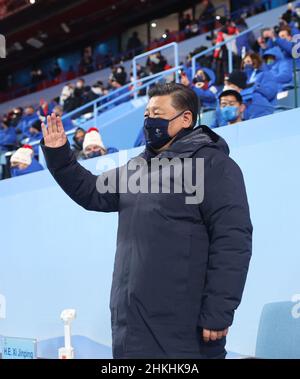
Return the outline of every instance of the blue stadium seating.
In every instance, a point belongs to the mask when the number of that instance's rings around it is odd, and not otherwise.
[[[290,301],[285,301],[283,302],[269,303],[264,306],[261,316],[258,331],[255,356],[260,358],[277,359],[300,359],[300,306]],[[293,308],[295,308],[294,312],[299,316],[297,317],[293,317]],[[295,311],[297,306],[298,311]]]

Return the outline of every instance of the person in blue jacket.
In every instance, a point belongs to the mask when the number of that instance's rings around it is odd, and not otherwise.
[[[292,61],[295,60],[296,64],[296,68],[300,68],[300,56],[294,56],[298,51],[297,45],[299,45],[299,39],[295,38],[294,40],[291,28],[288,26],[281,26],[278,32],[277,36],[272,28],[265,30],[264,33],[267,37],[264,41],[259,44],[261,45],[260,54],[263,56],[266,51],[274,47],[278,47],[281,51],[283,55],[283,59],[289,61],[292,68]]]
[[[202,68],[203,69],[198,69],[195,76],[190,83],[187,77],[183,71],[181,78],[181,83],[185,85],[189,85],[194,92],[195,92],[199,99],[201,107],[208,108],[216,106],[216,98],[217,90],[215,86],[213,85],[211,77],[210,77],[208,69]]]
[[[227,125],[237,123],[243,121],[243,115],[245,111],[245,107],[242,97],[240,93],[234,90],[226,90],[221,93],[219,97],[219,105],[221,121],[222,125]]]
[[[47,118],[47,126],[42,124],[43,136],[41,144],[49,171],[67,195],[86,210],[104,212],[118,212],[119,216],[115,261],[110,299],[113,359],[138,358],[224,359],[226,355],[226,336],[242,297],[252,251],[252,227],[245,185],[241,169],[229,155],[229,149],[226,141],[205,125],[197,125],[198,107],[198,98],[190,88],[176,83],[154,85],[148,92],[149,100],[143,121],[146,137],[146,145],[144,151],[121,167],[111,169],[100,175],[94,175],[77,162],[60,120],[53,116]],[[165,191],[165,178],[170,184],[170,191]],[[177,167],[171,168],[168,162]]]
[[[71,118],[69,117],[64,117],[63,119],[64,129],[67,131],[73,130],[75,127]],[[53,110],[53,112],[57,115],[55,116],[63,117],[64,113],[63,114],[63,109],[60,105],[56,105]]]
[[[0,152],[6,152],[10,146],[11,147],[17,144],[17,139],[16,132],[14,127],[10,126],[4,121],[3,120],[0,124]]]
[[[194,77],[193,78],[192,61],[192,56],[190,53],[187,57],[186,62],[183,66],[183,67],[180,71],[181,76],[184,73],[190,83],[193,81]],[[209,68],[205,66],[201,66],[196,60],[195,72],[202,70],[204,71],[209,79],[209,85],[214,85],[216,81],[216,75],[213,69]]]
[[[245,108],[243,115],[243,119],[247,120],[275,113],[274,112],[274,108],[270,101],[265,97],[262,93],[258,92],[253,84],[247,85],[247,75],[245,72],[238,70],[234,70],[227,78],[225,82],[226,83],[222,91],[229,90],[234,90],[241,94]],[[212,123],[211,128],[214,128],[226,125],[222,119],[219,106],[218,105],[216,112],[215,120]]]
[[[39,108],[37,112],[38,113],[40,117],[46,117],[46,116],[51,114],[54,110],[55,106],[58,105],[54,100],[52,100],[49,102],[44,99],[41,99]]]
[[[33,106],[29,106],[24,109],[24,113],[16,128],[16,131],[22,134],[22,138],[30,137],[30,133],[29,131],[30,127],[35,121],[39,119],[39,117],[35,110]]]
[[[44,169],[40,163],[33,157],[33,150],[31,146],[29,145],[25,145],[20,148],[12,155],[10,161],[11,165],[10,172],[11,170],[11,175],[12,177],[19,176],[27,174],[34,172],[40,171]]]
[[[279,87],[279,91],[283,90],[287,86],[293,84],[293,67],[292,60],[284,58],[283,54],[279,47],[275,45],[275,47],[269,49],[264,52],[263,57],[266,64],[267,69],[271,72],[277,83]]]
[[[277,100],[278,86],[276,81],[271,71],[266,68],[260,55],[256,53],[247,53],[243,59],[241,68],[247,75],[247,84],[253,84],[253,90],[259,93],[263,96],[267,98],[269,102],[273,105],[277,105]]]
[[[300,67],[300,58],[298,54],[298,56],[294,56],[295,52],[299,54],[299,38],[294,41],[291,29],[287,26],[280,28],[277,38],[276,36],[272,36],[272,39],[274,46],[278,46],[281,50],[286,58],[290,59],[294,59],[296,64],[296,68],[299,69]],[[300,33],[300,31],[297,32]],[[298,49],[297,47],[298,44]]]

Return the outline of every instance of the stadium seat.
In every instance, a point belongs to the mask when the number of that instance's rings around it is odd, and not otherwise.
[[[292,311],[295,306],[295,303],[287,301],[285,302],[279,302],[266,304],[263,308],[259,325],[256,346],[256,357],[260,358],[277,359],[292,359],[290,358],[299,359],[300,357],[300,313],[298,318],[293,317]]]

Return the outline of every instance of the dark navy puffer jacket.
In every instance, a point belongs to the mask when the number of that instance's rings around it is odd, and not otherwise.
[[[72,199],[87,210],[110,212],[119,212],[117,243],[110,302],[114,358],[224,358],[226,338],[205,343],[202,337],[202,329],[221,330],[230,326],[233,321],[234,312],[241,300],[252,250],[252,227],[244,182],[240,168],[229,156],[229,150],[225,141],[206,126],[201,126],[175,140],[168,149],[156,156],[156,158],[191,158],[194,164],[197,158],[204,158],[204,198],[200,204],[186,204],[186,193],[123,193],[119,190],[120,181],[116,182],[116,193],[99,194],[96,187],[99,178],[88,171],[77,162],[68,142],[60,148],[50,148],[41,143],[48,167],[57,182]],[[130,162],[144,158],[144,175],[148,170],[155,154],[146,149],[140,156],[133,158]],[[109,178],[120,173],[120,169],[114,169],[102,175]]]

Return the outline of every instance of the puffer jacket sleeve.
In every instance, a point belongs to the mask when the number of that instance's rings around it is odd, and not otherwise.
[[[276,45],[288,54],[289,54],[291,58],[293,58],[292,54],[293,46],[294,48],[294,43],[285,39],[278,37],[277,37],[274,44]]]
[[[205,166],[204,199],[200,205],[200,211],[207,227],[210,242],[207,272],[198,324],[203,328],[211,330],[224,330],[233,323],[234,312],[240,303],[246,279],[252,251],[252,226],[243,175],[238,165],[226,155],[217,164],[211,161]]]
[[[276,71],[272,71],[273,75],[274,75],[275,79],[278,83],[284,84],[288,84],[292,82],[293,78],[293,73],[292,60],[282,59],[278,62],[278,67]]]
[[[254,91],[259,93],[263,96],[267,98],[268,101],[272,101],[277,98],[276,97],[279,88],[275,79],[273,75],[270,71],[264,71],[257,75],[258,76],[254,86]]]
[[[119,207],[119,194],[117,190],[118,169],[113,169],[98,176],[93,174],[78,163],[74,153],[71,149],[68,140],[63,146],[56,148],[48,147],[44,145],[44,138],[40,143],[43,151],[48,169],[58,184],[68,196],[78,204],[87,210],[109,212],[118,211]],[[115,183],[116,185],[109,188],[109,191],[105,192],[102,190],[105,180],[110,184]]]

